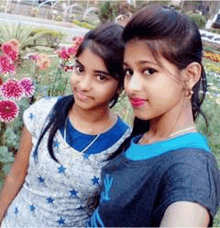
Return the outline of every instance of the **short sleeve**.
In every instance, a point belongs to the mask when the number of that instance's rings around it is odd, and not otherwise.
[[[39,106],[42,101],[40,100],[33,104],[28,108],[24,111],[23,116],[24,125],[33,136],[35,135],[36,123],[38,118],[36,110],[38,106]]]
[[[172,164],[166,172],[165,172],[161,182],[160,189],[160,201],[158,207],[156,211],[156,215],[157,221],[161,221],[165,211],[169,205],[175,202],[182,201],[194,202],[199,204],[204,207],[209,211],[210,217],[210,224],[212,225],[214,217],[217,212],[219,204],[220,198],[219,193],[220,189],[219,172],[216,162],[214,158],[211,154],[207,152],[197,153],[192,152],[183,159]]]
[[[36,102],[24,111],[23,118],[24,123],[29,132],[34,136],[32,137],[38,137],[39,133],[41,130],[44,124],[47,117],[55,104],[59,98],[57,97],[53,98],[43,98]]]

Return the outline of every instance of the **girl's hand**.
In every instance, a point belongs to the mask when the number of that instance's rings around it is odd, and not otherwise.
[[[208,227],[210,219],[209,213],[208,213],[207,209],[200,205],[200,204],[192,202],[180,201],[181,202],[176,202],[171,204],[166,210],[163,217],[161,222],[160,227]]]

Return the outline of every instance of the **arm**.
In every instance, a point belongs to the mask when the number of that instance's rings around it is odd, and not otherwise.
[[[27,171],[29,162],[29,158],[32,147],[32,136],[30,132],[24,126],[20,143],[20,147],[15,159],[15,161],[10,171],[5,180],[5,182],[0,194],[0,224],[3,219],[4,215],[7,210],[7,209],[19,191],[24,181]]]
[[[163,217],[161,222],[160,227],[208,227],[210,218],[208,212],[204,207],[197,203],[183,201],[179,201],[179,202],[172,203],[166,210]]]

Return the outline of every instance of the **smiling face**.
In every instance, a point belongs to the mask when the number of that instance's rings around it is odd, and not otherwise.
[[[127,44],[126,47],[124,57],[124,69],[126,72],[124,86],[125,84],[125,90],[130,100],[134,110],[135,116],[143,120],[150,120],[167,115],[177,115],[181,109],[183,99],[184,95],[182,88],[183,88],[182,84],[180,83],[181,71],[178,70],[176,66],[171,63],[161,56],[159,56],[159,60],[161,64],[156,61],[147,45],[142,41],[135,41]]]
[[[71,85],[75,101],[74,105],[76,105],[81,109],[88,110],[103,109],[107,108],[114,95],[118,92],[118,81],[109,75],[103,60],[98,56],[93,53],[88,47],[80,55],[76,60],[74,71],[71,77]]]

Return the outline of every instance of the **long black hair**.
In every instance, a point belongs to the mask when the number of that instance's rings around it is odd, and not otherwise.
[[[110,23],[112,24],[106,24],[88,32],[85,36],[83,41],[79,47],[77,52],[76,57],[80,56],[87,47],[95,54],[99,56],[103,60],[109,74],[119,82],[119,87],[123,87],[124,76],[124,72],[122,67],[124,47],[124,43],[121,38],[123,30],[123,27],[117,24]],[[50,129],[48,140],[48,150],[51,157],[57,162],[59,162],[55,156],[53,150],[53,140],[57,130],[64,126],[68,114],[74,103],[74,99],[73,95],[68,95],[70,96],[65,96],[58,100],[51,111],[47,119],[47,124],[43,129],[38,140],[34,153],[34,157],[37,158],[38,149],[41,141],[47,131]],[[119,94],[117,93],[112,99],[110,107],[113,107],[118,100]]]
[[[205,119],[207,126],[208,124],[206,118],[201,110],[201,106],[204,100],[207,89],[207,84],[206,75],[202,63],[203,49],[201,37],[198,27],[189,17],[172,9],[167,8],[157,5],[152,5],[137,13],[128,23],[125,28],[122,36],[125,43],[135,40],[144,40],[151,51],[156,60],[158,60],[158,56],[161,55],[176,66],[180,70],[185,69],[190,63],[195,62],[199,63],[202,68],[201,76],[199,80],[192,89],[193,93],[191,99],[193,118],[194,122],[197,118],[198,114],[202,114]],[[149,121],[145,121],[135,118],[133,128],[132,136],[133,136],[149,131]]]

